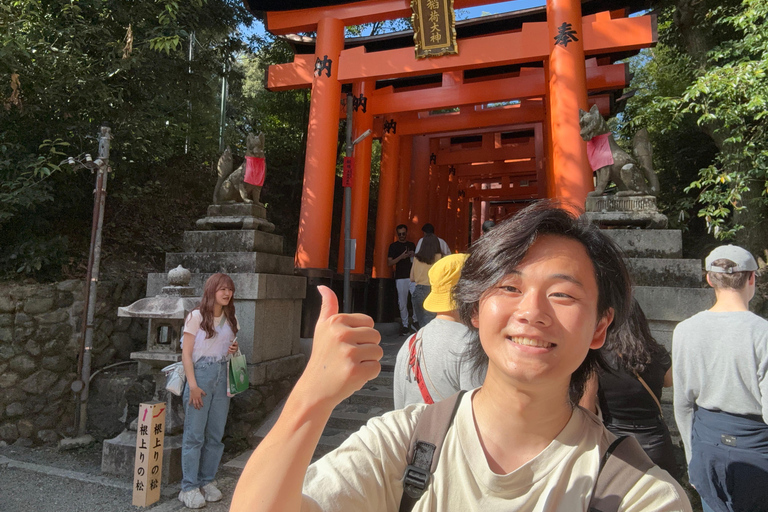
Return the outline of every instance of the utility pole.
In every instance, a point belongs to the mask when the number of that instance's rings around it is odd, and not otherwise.
[[[344,209],[345,213],[344,226],[344,270],[343,313],[351,313],[351,291],[350,272],[355,262],[356,240],[351,239],[351,190],[354,172],[353,165],[353,155],[354,147],[361,142],[373,132],[369,129],[353,141],[352,137],[353,131],[353,98],[351,93],[347,93],[346,100],[346,146],[344,163],[343,167],[344,171],[342,183],[344,190]]]
[[[190,149],[191,139],[192,112],[191,89],[192,62],[194,57],[194,50],[195,32],[191,31],[189,37],[188,60],[188,92],[187,90],[188,98],[187,102],[188,104],[188,121],[187,134],[185,142],[185,148],[184,153],[188,154]]]
[[[86,433],[87,427],[87,408],[93,344],[94,322],[101,252],[101,243],[109,164],[111,129],[103,124],[100,129],[99,146],[99,155],[97,160],[93,161],[90,154],[86,154],[83,161],[77,161],[71,157],[67,160],[70,165],[76,165],[87,168],[96,173],[96,183],[94,191],[94,203],[91,240],[85,290],[83,327],[82,332],[79,369],[80,379],[72,383],[72,391],[80,393],[77,437],[73,439],[65,439],[60,442],[60,448],[74,448],[87,445],[93,442],[93,438]]]
[[[228,90],[227,71],[228,73],[228,62],[226,59],[223,66],[222,87],[221,92],[220,115],[219,151],[224,151],[224,134],[226,122],[226,114]]]
[[[352,139],[353,127],[353,100],[351,92],[346,94],[346,155],[344,167],[344,175],[346,179],[343,180],[344,190],[344,209],[345,213],[344,232],[345,247],[344,260],[344,280],[343,313],[351,313],[351,293],[350,270],[355,260],[353,245],[351,238],[351,197],[353,152],[354,148]]]

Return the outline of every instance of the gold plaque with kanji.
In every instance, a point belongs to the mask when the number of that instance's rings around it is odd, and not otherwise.
[[[413,13],[411,19],[414,30],[415,53],[417,58],[436,57],[451,54],[458,54],[458,46],[455,28],[455,15],[453,5],[453,0],[411,0],[411,6]]]

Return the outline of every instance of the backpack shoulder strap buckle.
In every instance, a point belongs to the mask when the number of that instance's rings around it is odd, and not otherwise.
[[[423,494],[428,486],[431,474],[423,469],[409,464],[406,468],[404,478],[404,492],[412,498],[419,499]]]

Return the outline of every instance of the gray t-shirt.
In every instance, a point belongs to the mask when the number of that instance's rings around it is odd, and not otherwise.
[[[473,377],[469,361],[464,354],[469,338],[469,331],[463,324],[440,318],[436,318],[416,333],[421,335],[421,342],[417,351],[419,363],[428,391],[435,402],[445,399],[462,389],[469,390],[482,385],[484,377]],[[411,404],[424,402],[416,380],[408,365],[409,355],[409,337],[398,352],[394,373],[394,401],[395,409],[400,409]]]
[[[683,440],[687,459],[690,463],[691,455],[690,442],[694,405],[711,410],[743,415],[758,415],[768,421],[768,321],[748,311],[726,312],[703,311],[677,325],[674,331],[672,348],[675,418]]]

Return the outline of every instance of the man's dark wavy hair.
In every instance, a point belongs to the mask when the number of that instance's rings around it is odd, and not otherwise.
[[[469,250],[469,256],[462,269],[461,278],[453,289],[453,300],[458,304],[461,320],[471,332],[471,339],[467,351],[475,371],[481,374],[487,368],[488,358],[481,345],[477,328],[472,325],[472,318],[478,314],[480,300],[484,294],[519,266],[529,249],[540,235],[553,235],[573,239],[582,244],[593,263],[598,289],[597,316],[602,319],[613,307],[614,319],[609,328],[609,333],[618,328],[625,320],[628,314],[631,298],[631,282],[621,251],[605,234],[582,218],[577,218],[556,201],[540,201],[520,211],[513,217],[499,224],[492,230],[477,240]],[[571,402],[576,405],[583,394],[587,380],[598,368],[606,366],[599,350],[590,349],[584,361],[572,375],[569,393]]]

